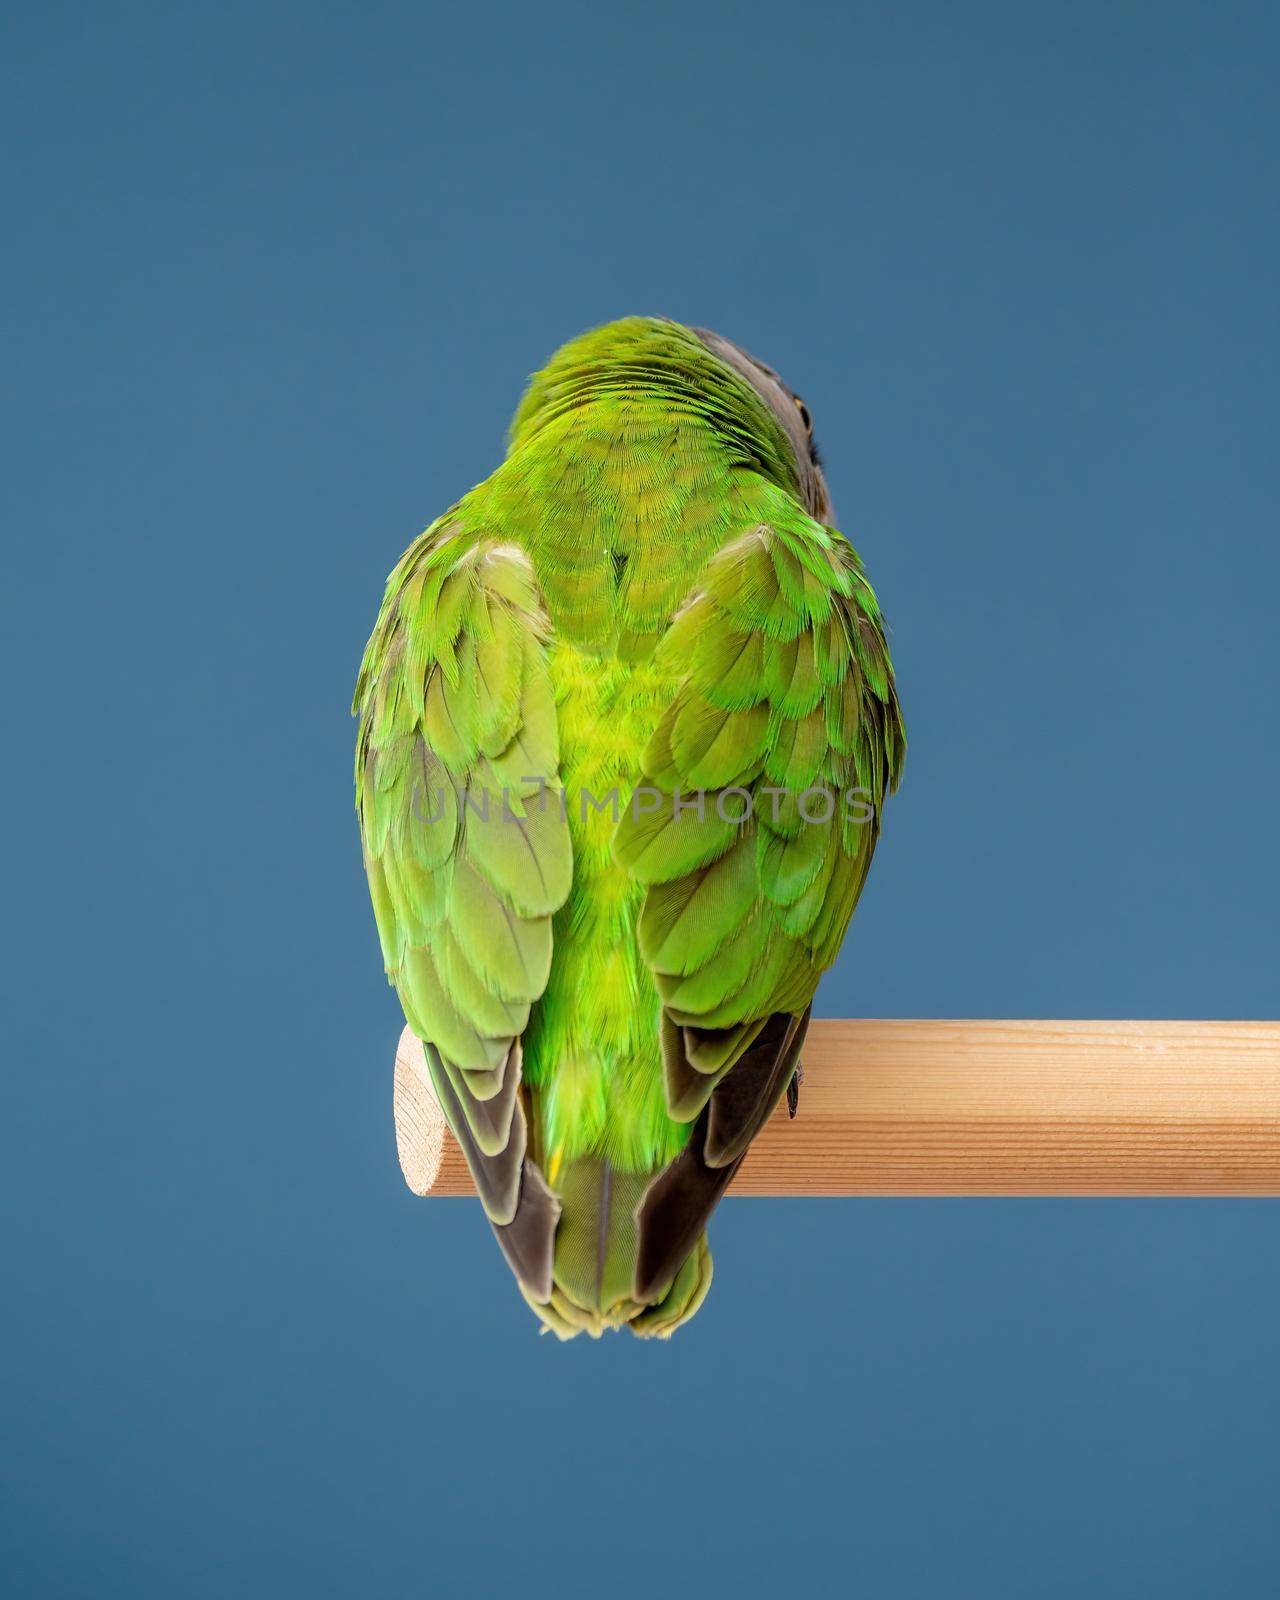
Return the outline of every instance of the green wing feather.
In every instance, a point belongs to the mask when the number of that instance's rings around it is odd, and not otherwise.
[[[879,609],[854,551],[840,536],[811,520],[787,494],[762,485],[762,521],[729,538],[707,564],[694,591],[659,645],[656,660],[681,673],[678,689],[643,754],[644,781],[653,793],[629,808],[619,825],[615,851],[648,890],[639,924],[640,947],[654,974],[668,1024],[664,1041],[667,1098],[673,1117],[696,1118],[774,1015],[805,1015],[821,974],[833,962],[867,874],[885,798],[897,782],[905,741]],[[711,1167],[738,1159],[760,1119],[759,1107],[743,1107],[741,1119],[711,1117],[700,1153]]]
[[[521,1086],[520,1036],[546,983],[552,957],[552,917],[570,891],[573,858],[565,820],[545,795],[560,779],[556,709],[546,662],[547,621],[527,555],[516,547],[461,531],[447,515],[416,541],[393,572],[358,680],[357,802],[365,860],[386,969],[411,1026],[422,1040],[443,1106],[469,1160],[486,1210],[499,1229],[513,1222],[526,1171],[527,1132]]]

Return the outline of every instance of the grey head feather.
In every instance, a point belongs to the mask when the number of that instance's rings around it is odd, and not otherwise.
[[[692,331],[710,351],[748,383],[769,408],[781,425],[791,445],[806,510],[819,522],[829,525],[835,520],[827,485],[818,458],[811,431],[806,422],[807,415],[794,391],[787,386],[777,372],[731,341],[709,329],[694,327]]]

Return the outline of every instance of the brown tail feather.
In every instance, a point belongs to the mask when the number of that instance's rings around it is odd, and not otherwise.
[[[651,1182],[636,1213],[638,1239],[635,1288],[636,1299],[651,1302],[676,1277],[733,1177],[749,1145],[771,1113],[791,1079],[809,1019],[809,1010],[800,1017],[782,1012],[771,1017],[752,1044],[713,1091],[706,1109],[700,1114],[686,1149]]]

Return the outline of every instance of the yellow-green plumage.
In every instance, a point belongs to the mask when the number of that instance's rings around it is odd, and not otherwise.
[[[600,657],[566,641],[552,645],[548,658],[559,712],[564,803],[574,857],[574,881],[568,900],[553,920],[553,943],[560,955],[524,1041],[525,1081],[541,1087],[542,1138],[550,1160],[602,1153],[621,1171],[648,1171],[676,1154],[688,1137],[688,1126],[669,1117],[663,1093],[660,1050],[654,1021],[659,1003],[654,978],[640,952],[636,932],[645,890],[614,856],[613,843],[625,796],[629,798],[640,776],[640,756],[653,725],[672,696],[671,680],[648,660],[625,662]]]
[[[521,1288],[547,1325],[563,1336],[620,1324],[664,1336],[697,1309],[711,1276],[702,1225],[754,1133],[790,1082],[817,978],[834,958],[863,881],[904,743],[879,611],[853,550],[828,527],[825,488],[790,394],[770,372],[713,336],[654,319],[629,319],[574,340],[535,378],[517,415],[506,462],[416,541],[393,572],[358,683],[357,804],[384,959]],[[854,789],[866,796],[862,821],[845,800]]]

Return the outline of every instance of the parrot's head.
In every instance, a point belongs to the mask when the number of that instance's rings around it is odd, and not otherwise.
[[[592,330],[565,344],[542,371],[533,376],[512,425],[510,441],[514,450],[559,417],[607,397],[648,392],[666,403],[701,413],[729,440],[749,442],[752,463],[787,482],[815,519],[830,526],[834,516],[807,406],[775,371],[720,334],[664,319],[631,317]]]
[[[812,417],[805,403],[782,379],[776,371],[733,342],[708,329],[698,327],[691,330],[710,352],[747,382],[781,425],[789,443],[795,462],[802,498],[810,515],[823,524],[831,524],[835,518],[815,436]]]

